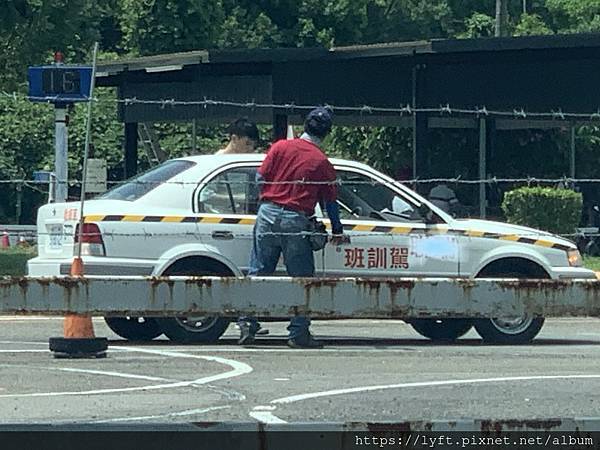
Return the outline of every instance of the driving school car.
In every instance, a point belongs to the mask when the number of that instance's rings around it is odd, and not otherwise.
[[[255,176],[264,154],[197,156],[170,160],[86,203],[81,246],[87,276],[134,275],[200,275],[243,276],[248,267],[259,194]],[[352,240],[347,246],[328,246],[314,259],[319,276],[384,277],[550,278],[555,279],[595,278],[594,272],[583,268],[580,254],[572,242],[535,229],[484,220],[456,220],[407,187],[361,163],[331,158],[339,179],[338,200],[345,232]],[[27,263],[30,276],[67,276],[77,244],[78,202],[42,205],[38,213],[38,256]],[[498,317],[487,319],[407,319],[418,333],[435,340],[455,340],[474,327],[484,340],[497,343],[523,343],[535,338],[545,319],[526,315],[521,317]],[[232,319],[224,317],[169,317],[165,318],[115,317],[105,319],[112,330],[124,338],[135,340],[152,339],[162,334],[177,342],[215,342],[224,332]],[[284,267],[280,265],[277,270],[284,274]]]

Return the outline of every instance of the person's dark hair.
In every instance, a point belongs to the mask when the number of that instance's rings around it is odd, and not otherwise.
[[[235,135],[239,137],[246,137],[258,143],[259,141],[259,132],[257,126],[246,118],[240,118],[231,123],[227,128],[227,132],[230,136]]]
[[[305,120],[304,129],[308,134],[313,135],[321,139],[327,136],[331,130],[332,126],[332,121],[333,111],[328,107],[319,107],[309,112]]]

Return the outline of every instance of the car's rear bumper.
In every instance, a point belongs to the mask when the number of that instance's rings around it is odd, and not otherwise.
[[[558,267],[560,268],[553,267],[552,270],[555,278],[560,279],[596,279],[597,277],[595,272],[589,269],[581,267]]]
[[[89,276],[147,276],[152,275],[155,267],[154,261],[147,260],[123,259],[114,258],[110,259],[99,257],[83,257],[84,267],[84,275]],[[28,261],[28,276],[35,276],[43,277],[52,276],[69,276],[72,258],[64,259],[51,259],[36,257]]]

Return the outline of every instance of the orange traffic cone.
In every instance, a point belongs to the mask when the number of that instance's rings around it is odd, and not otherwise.
[[[64,321],[63,334],[64,338],[50,338],[50,348],[56,358],[102,358],[106,356],[106,351],[108,347],[108,342],[106,338],[96,338],[95,335],[91,316],[79,314],[66,314]],[[73,277],[82,277],[84,272],[83,267],[83,262],[81,258],[75,257],[72,263],[70,274]]]
[[[10,241],[8,233],[5,231],[2,235],[0,243],[0,248],[6,248],[10,247]]]

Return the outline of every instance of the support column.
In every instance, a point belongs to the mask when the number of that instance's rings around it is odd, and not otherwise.
[[[427,149],[428,125],[428,118],[426,113],[419,113],[413,112],[413,132],[412,139],[413,161],[413,178],[427,178],[429,174],[429,169]],[[418,76],[421,66],[417,65],[412,68],[412,108],[415,109],[421,106],[418,100],[418,91],[419,83]],[[428,186],[416,184],[413,188],[416,191],[426,195],[432,186]]]
[[[273,117],[273,143],[279,140],[286,139],[287,135],[288,119],[287,115],[283,114],[279,114],[275,113]]]
[[[138,149],[138,123],[125,123],[125,163],[124,174],[126,179],[127,179],[133,176],[137,173]]]
[[[428,162],[428,116],[424,113],[413,113],[413,138],[412,142],[413,148],[413,178],[428,178],[430,170]],[[413,189],[425,196],[433,186],[422,184],[416,184]]]
[[[575,178],[576,170],[576,134],[575,125],[573,122],[570,127],[571,136],[570,143],[570,167],[569,174],[570,178]]]
[[[485,118],[479,118],[479,179],[483,180],[487,178],[487,124]],[[486,215],[487,198],[486,197],[486,185],[482,180],[479,184],[479,214],[480,218],[485,219]]]
[[[68,192],[68,114],[66,105],[61,105],[57,104],[55,108],[55,170],[56,184],[54,200],[59,203],[67,202]]]
[[[192,122],[192,150],[193,154],[197,154],[197,128],[198,122],[196,118],[194,118]]]

